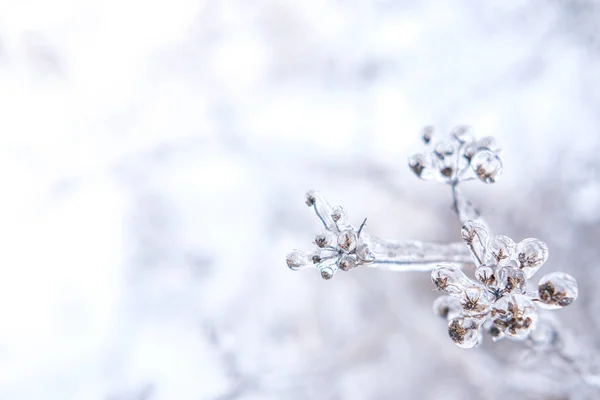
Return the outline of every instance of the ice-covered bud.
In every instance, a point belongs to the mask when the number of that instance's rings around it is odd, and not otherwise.
[[[492,315],[493,321],[496,327],[506,335],[514,338],[521,339],[526,337],[535,327],[538,317],[535,305],[533,301],[524,295],[519,295],[505,294],[493,304]]]
[[[478,344],[480,336],[480,320],[468,317],[458,317],[450,320],[448,327],[448,333],[453,342],[462,348],[472,348]]]
[[[305,253],[299,250],[294,250],[286,255],[286,263],[288,267],[292,270],[298,270],[310,266],[312,261],[309,256]]]
[[[494,266],[485,265],[478,267],[475,271],[475,276],[478,281],[483,284],[487,287],[492,288],[497,285],[497,280]]]
[[[461,230],[461,234],[464,241],[471,251],[473,258],[477,265],[482,264],[486,258],[486,251],[489,235],[487,229],[483,224],[473,221],[467,221],[463,226]]]
[[[356,266],[356,261],[354,257],[350,255],[344,255],[339,259],[338,264],[339,268],[344,271],[348,271]]]
[[[460,298],[460,302],[461,306],[465,313],[470,314],[479,314],[486,313],[489,309],[490,305],[493,301],[493,297],[485,290],[480,287],[476,286],[472,286],[465,289],[461,294]]]
[[[527,290],[527,281],[525,277],[523,272],[515,267],[508,266],[504,267],[498,267],[496,270],[496,275],[498,283],[497,287],[501,293],[525,294]]]
[[[534,238],[526,238],[517,245],[517,260],[519,264],[519,268],[524,272],[526,278],[531,278],[547,260],[548,256],[548,249],[546,243]]]
[[[338,236],[337,241],[339,248],[349,253],[355,250],[357,245],[357,237],[356,233],[352,230],[346,230],[341,232]]]
[[[335,235],[328,231],[328,232],[323,233],[319,234],[315,237],[315,244],[320,248],[324,248],[329,247],[333,245],[335,241]]]
[[[310,207],[314,205],[316,201],[316,195],[314,191],[310,191],[306,193],[305,197],[305,201],[306,205]]]
[[[450,264],[440,265],[432,271],[432,281],[438,290],[445,292],[452,295],[458,296],[467,288],[472,286],[473,282],[457,267]]]
[[[417,153],[409,158],[408,164],[412,171],[420,178],[424,180],[428,180],[433,178],[433,173],[432,168],[425,155],[420,153]]]
[[[425,126],[422,131],[422,139],[425,144],[429,144],[430,143],[434,133],[434,128],[431,126]]]
[[[484,183],[494,183],[501,174],[503,169],[502,161],[496,152],[487,149],[483,149],[474,154],[471,160],[471,166],[477,177]]]
[[[331,279],[334,275],[335,274],[335,270],[331,267],[327,266],[320,269],[321,277],[326,280],[327,280]]]
[[[564,307],[569,305],[576,300],[578,293],[578,286],[575,278],[565,273],[559,272],[553,272],[542,277],[539,282],[538,291],[539,297],[541,301],[540,306],[549,309],[555,309]]]
[[[336,208],[335,206],[331,214],[331,217],[335,223],[336,222],[339,225],[345,225],[347,222],[348,218],[347,213],[341,206],[337,206]]]
[[[487,257],[487,262],[501,266],[505,266],[510,261],[515,249],[515,245],[514,241],[510,238],[506,236],[500,235],[495,236],[491,237],[487,245],[487,249],[486,253]]]

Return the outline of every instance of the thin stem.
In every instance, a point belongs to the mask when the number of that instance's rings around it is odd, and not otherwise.
[[[481,223],[483,223],[483,221],[478,210],[473,203],[464,196],[462,192],[458,189],[459,182],[454,182],[451,186],[452,195],[453,201],[453,210],[456,214],[461,224],[463,224],[471,220],[476,220]]]
[[[390,269],[396,271],[429,271],[436,267],[441,263],[451,262],[463,266],[472,265],[473,263],[470,253],[463,243],[457,243],[443,244],[414,241],[405,241],[401,242],[385,240],[375,237],[369,235],[363,234],[363,239],[375,257],[375,262],[366,265],[370,267]]]

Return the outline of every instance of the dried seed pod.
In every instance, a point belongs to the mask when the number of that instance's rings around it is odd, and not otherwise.
[[[475,275],[476,279],[487,287],[492,288],[496,287],[497,283],[497,280],[495,272],[495,267],[488,265],[484,265],[476,268]]]
[[[356,233],[352,230],[346,230],[341,232],[338,236],[337,241],[339,248],[348,253],[352,252],[356,249],[357,245],[357,241],[358,241]]]
[[[336,206],[335,208],[334,206],[332,213],[331,212],[331,217],[335,223],[336,222],[339,226],[345,225],[347,224],[348,218],[346,211],[340,206]]]
[[[548,249],[546,243],[534,238],[526,238],[517,245],[517,260],[519,264],[519,268],[524,272],[526,278],[528,279],[532,277],[546,261],[548,257]]]
[[[434,128],[431,126],[425,126],[422,131],[422,138],[425,144],[429,144],[433,136],[434,132]]]
[[[334,275],[335,274],[335,270],[331,267],[324,267],[320,269],[321,277],[326,280],[327,280],[331,279]]]
[[[471,159],[471,166],[477,177],[484,183],[494,183],[501,174],[503,169],[502,162],[497,153],[487,149],[477,151]]]
[[[467,221],[463,226],[461,230],[462,238],[471,251],[474,260],[477,265],[482,265],[486,257],[486,251],[489,235],[487,229],[483,224],[473,221]]]
[[[476,286],[472,286],[465,289],[461,294],[460,299],[460,303],[462,308],[466,314],[480,314],[485,313],[488,311],[493,300],[493,297],[484,289],[480,287]]]
[[[448,333],[453,342],[462,348],[472,348],[478,344],[480,336],[480,320],[474,318],[464,317],[458,317],[450,320],[448,327]]]
[[[538,291],[539,297],[541,301],[540,306],[549,309],[555,309],[564,307],[569,305],[576,300],[578,293],[578,286],[575,278],[565,273],[559,272],[555,272],[546,275],[541,278],[539,282]]]
[[[491,314],[495,326],[506,335],[518,339],[524,339],[535,327],[538,317],[535,305],[533,301],[524,295],[519,295],[505,294],[493,304]]]
[[[409,166],[412,170],[420,179],[427,180],[431,180],[436,179],[437,175],[435,168],[432,164],[430,160],[423,153],[419,153],[410,157],[408,162]]]
[[[466,288],[471,287],[473,283],[460,269],[453,265],[448,264],[446,265],[442,265],[436,268],[432,272],[432,280],[437,289],[452,295],[459,296]]]
[[[487,247],[486,256],[487,254],[487,262],[493,264],[501,266],[507,265],[513,255],[515,249],[515,245],[514,241],[510,238],[506,236],[501,235],[497,235],[490,238]]]
[[[305,197],[305,201],[306,205],[310,207],[314,205],[316,201],[316,196],[314,191],[310,191],[306,193]]]
[[[294,250],[286,255],[286,263],[291,270],[298,270],[310,266],[312,261],[309,256],[305,253],[299,250]]]
[[[325,248],[329,247],[333,245],[335,241],[335,235],[328,231],[327,231],[316,236],[314,241],[318,248]]]
[[[450,320],[461,315],[462,311],[460,302],[458,298],[448,295],[438,297],[434,302],[433,307],[434,314],[445,319]]]
[[[502,293],[525,294],[527,289],[527,280],[524,275],[522,271],[515,267],[509,266],[504,267],[500,267],[496,269],[496,275],[498,283],[496,288]]]
[[[346,271],[347,271],[353,268],[357,265],[356,261],[354,257],[350,255],[343,255],[338,261],[338,265],[341,270]]]

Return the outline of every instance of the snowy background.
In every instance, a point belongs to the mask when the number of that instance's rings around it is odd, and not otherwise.
[[[399,239],[459,241],[459,226],[451,211],[448,188],[418,181],[406,167],[407,156],[421,149],[418,130],[429,123],[444,131],[466,122],[481,136],[496,135],[504,151],[505,175],[495,186],[474,183],[466,188],[495,231],[515,238],[538,237],[549,243],[550,257],[544,272],[563,270],[580,281],[580,298],[573,306],[555,313],[590,352],[600,354],[599,278],[600,230],[600,1],[588,0],[182,0],[160,1],[122,0],[0,0],[0,322],[0,398],[10,400],[225,400],[502,399],[599,399],[572,376],[539,360],[526,364],[521,343],[485,343],[481,349],[461,350],[449,341],[444,323],[431,314],[434,294],[428,274],[400,274],[366,269],[338,275],[331,281],[322,281],[315,270],[293,273],[285,265],[285,254],[293,248],[309,249],[320,224],[302,202],[307,189],[319,189],[332,203],[344,205],[355,225],[368,216],[370,234]]]

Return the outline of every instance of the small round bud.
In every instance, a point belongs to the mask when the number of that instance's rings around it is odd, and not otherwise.
[[[334,236],[333,234],[329,232],[325,232],[325,233],[320,234],[315,237],[315,244],[320,248],[324,248],[329,247],[333,244],[334,240]]]
[[[515,245],[514,241],[510,238],[506,236],[501,235],[497,235],[490,238],[487,247],[487,262],[501,266],[507,265],[511,258],[513,254],[515,249]]]
[[[526,278],[531,278],[547,260],[548,256],[548,249],[546,244],[538,239],[528,238],[520,242],[517,246],[517,260],[519,264],[519,268],[524,272]]]
[[[486,250],[489,234],[486,227],[482,224],[474,221],[467,221],[463,226],[461,230],[461,234],[464,241],[471,251],[473,258],[477,265],[485,261]]]
[[[503,169],[502,161],[496,153],[490,150],[485,149],[477,152],[471,159],[471,166],[477,177],[484,183],[494,183],[501,174]]]
[[[574,302],[578,296],[578,286],[575,278],[565,273],[559,272],[555,272],[546,275],[540,279],[538,289],[539,297],[541,301],[540,306],[549,309],[555,309],[567,306]]]
[[[296,270],[306,267],[310,265],[311,261],[307,255],[303,252],[299,250],[294,250],[286,255],[286,263],[289,268],[295,271]]]
[[[535,305],[531,299],[523,295],[516,295],[506,294],[495,302],[491,313],[495,326],[506,335],[514,338],[521,339],[526,337],[535,327],[538,317]]]
[[[425,126],[422,131],[422,138],[425,144],[429,144],[433,136],[434,132],[434,128],[431,126]]]
[[[459,269],[455,265],[442,265],[436,268],[432,272],[432,281],[438,290],[445,292],[452,295],[459,295],[468,287],[472,286],[472,281]]]
[[[498,282],[497,288],[503,293],[525,294],[527,287],[527,281],[525,277],[523,272],[515,267],[508,266],[497,268],[496,273],[497,278]]]
[[[339,225],[343,225],[347,223],[347,219],[348,219],[346,211],[340,206],[338,206],[334,208],[332,212],[331,217],[335,223],[336,222]]]
[[[348,255],[345,255],[339,258],[338,264],[339,268],[344,271],[348,271],[356,266],[356,261],[352,256]]]
[[[480,336],[480,321],[474,318],[457,317],[450,321],[448,327],[448,333],[453,342],[462,348],[472,348],[478,344]]]
[[[463,310],[468,314],[480,314],[488,311],[491,303],[493,300],[486,290],[476,286],[471,287],[467,288],[461,293],[460,299],[460,303]]]
[[[310,191],[306,193],[305,198],[305,202],[308,207],[309,205],[309,207],[314,205],[316,201],[316,196],[314,191]]]
[[[408,162],[409,166],[414,173],[420,178],[426,180],[431,179],[432,175],[426,157],[422,154],[418,153],[410,157]]]
[[[322,279],[328,280],[331,279],[334,275],[335,272],[333,268],[329,267],[323,267],[320,271]]]
[[[497,284],[497,279],[495,273],[495,267],[487,265],[483,265],[476,269],[475,274],[476,279],[487,287],[494,288]]]
[[[345,230],[338,235],[337,242],[339,247],[346,252],[350,253],[356,249],[357,243],[357,237],[353,230]]]

